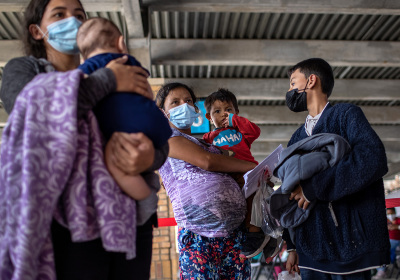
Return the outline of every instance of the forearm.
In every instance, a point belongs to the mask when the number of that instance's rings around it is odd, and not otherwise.
[[[164,146],[159,149],[155,149],[155,151],[154,160],[152,166],[146,171],[155,171],[159,169],[164,163],[168,157],[169,150],[169,146],[167,142]]]
[[[115,77],[111,69],[107,68],[101,68],[90,75],[86,78],[82,78],[80,83],[78,95],[78,117],[82,117],[84,115],[90,110],[103,98],[110,93],[115,91],[116,87],[116,82]]]
[[[141,200],[147,198],[151,194],[151,190],[147,183],[141,175],[131,175],[127,174],[122,171],[115,165],[111,159],[111,146],[108,142],[105,149],[105,162],[108,170],[121,189],[129,196],[136,200]]]
[[[136,200],[142,200],[146,198],[151,194],[151,190],[144,179],[141,175],[122,175],[121,173],[121,176],[116,176],[115,179],[120,188],[128,195],[132,198]]]
[[[183,137],[174,137],[169,140],[170,149],[169,153],[169,157],[179,159],[187,162],[193,165],[201,168],[205,170],[216,172],[240,172],[244,173],[254,168],[256,164],[251,162],[240,160],[233,157],[226,156],[219,154],[211,153],[205,150],[196,144],[187,139]]]
[[[224,173],[237,172],[245,173],[256,167],[256,164],[251,162],[238,159],[228,156],[217,154],[208,153],[210,154],[204,157],[202,162],[199,163],[199,167],[206,170],[214,172],[226,172]]]
[[[136,200],[142,200],[146,198],[151,194],[151,190],[144,179],[141,175],[129,175],[124,173],[116,167],[112,163],[108,163],[107,167],[109,171],[118,185],[121,189],[123,191],[132,198]]]

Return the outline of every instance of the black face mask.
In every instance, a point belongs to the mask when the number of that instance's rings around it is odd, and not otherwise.
[[[307,97],[306,90],[305,92],[308,83],[308,79],[305,88],[299,91],[297,88],[287,92],[286,95],[286,104],[291,111],[295,112],[299,112],[306,111],[307,109]]]

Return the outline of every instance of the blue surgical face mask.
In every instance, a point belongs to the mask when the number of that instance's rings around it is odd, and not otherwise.
[[[195,108],[186,103],[181,105],[180,105],[169,110],[169,118],[170,122],[174,124],[178,129],[186,129],[190,128],[200,114],[196,112]]]
[[[78,54],[79,50],[77,45],[76,38],[77,33],[80,26],[82,24],[76,17],[72,16],[55,22],[51,24],[47,27],[47,33],[43,32],[37,24],[37,26],[44,36],[41,38],[47,37],[47,41],[53,48],[62,53],[69,54]]]

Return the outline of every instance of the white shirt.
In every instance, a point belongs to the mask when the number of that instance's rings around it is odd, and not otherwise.
[[[312,132],[317,123],[319,119],[326,107],[329,103],[328,101],[324,108],[319,114],[314,117],[313,117],[310,115],[307,116],[305,123],[305,130],[308,136],[311,136],[312,134]]]

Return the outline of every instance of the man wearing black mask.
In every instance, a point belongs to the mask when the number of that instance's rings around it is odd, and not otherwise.
[[[347,140],[352,149],[336,165],[318,173],[309,179],[301,181],[289,198],[298,201],[298,207],[306,209],[311,201],[316,202],[307,220],[294,229],[295,243],[291,239],[285,230],[284,237],[288,244],[289,257],[286,268],[290,271],[300,271],[303,280],[323,279],[337,279],[354,280],[371,279],[370,269],[390,263],[390,247],[386,222],[384,189],[382,177],[387,171],[387,162],[383,144],[368,122],[360,108],[351,104],[337,104],[333,107],[328,101],[334,85],[334,81],[332,68],[325,60],[318,58],[311,58],[298,63],[287,72],[290,78],[290,88],[286,95],[287,106],[294,112],[308,111],[309,114],[304,125],[297,129],[290,139],[288,146],[315,134],[322,133],[330,133],[339,135]]]

